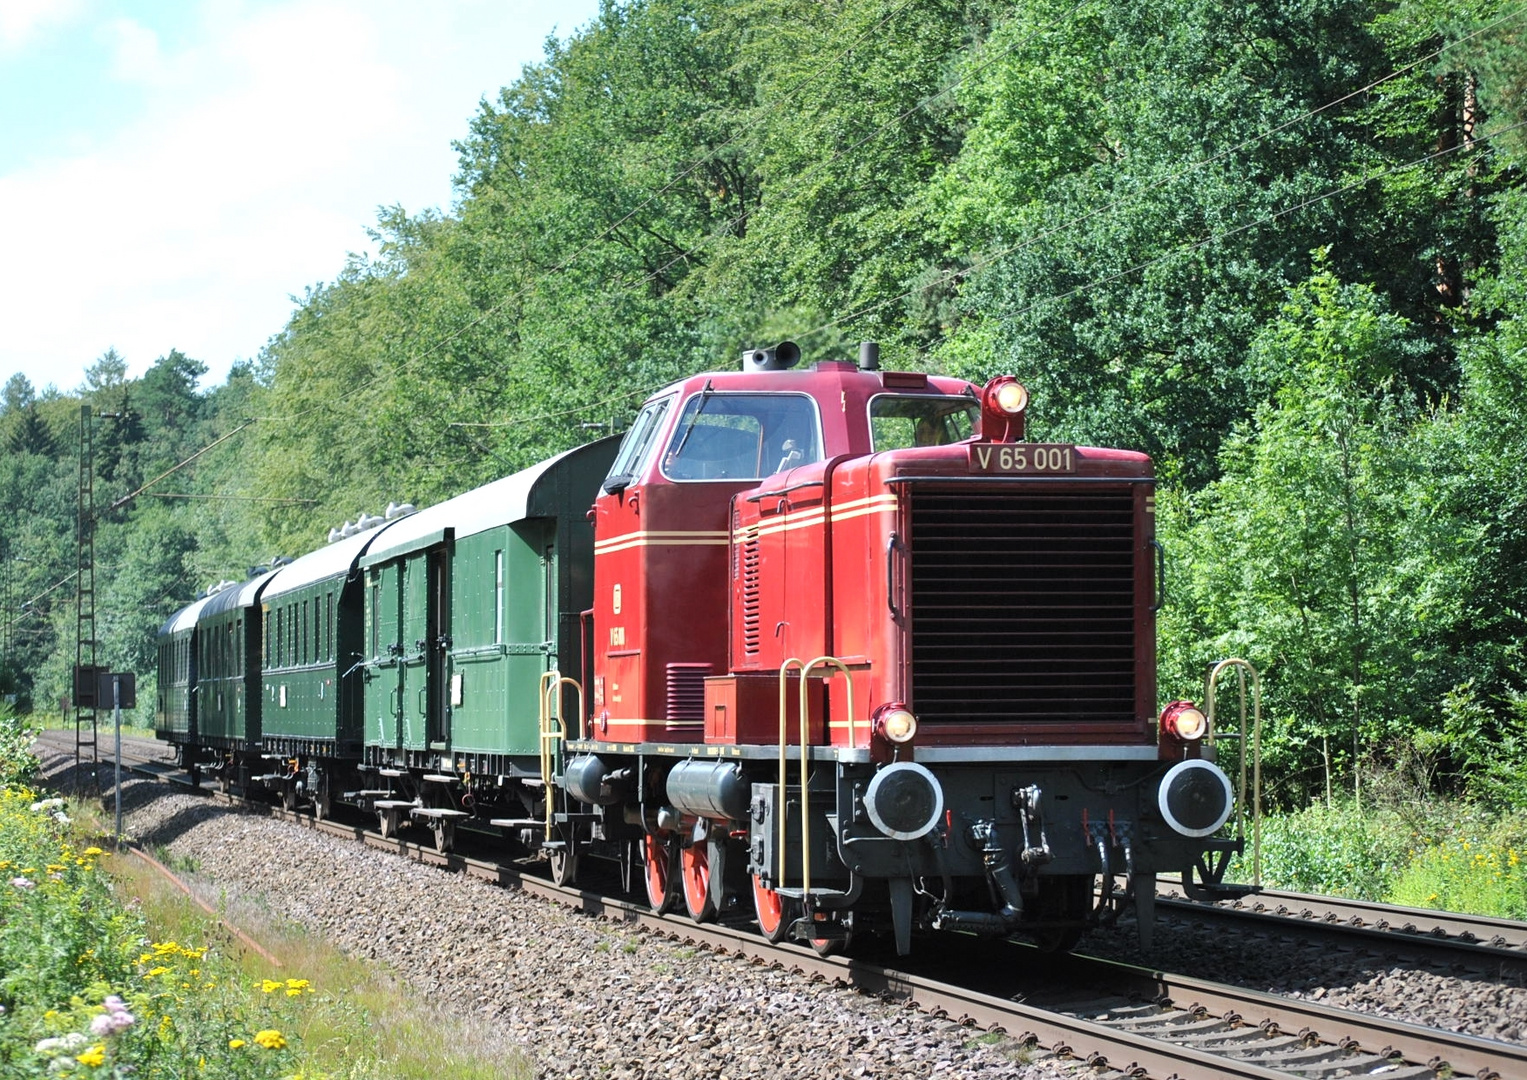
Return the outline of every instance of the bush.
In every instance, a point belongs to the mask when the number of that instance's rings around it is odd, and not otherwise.
[[[1272,887],[1304,892],[1372,899],[1382,898],[1399,871],[1408,863],[1412,837],[1396,817],[1366,811],[1352,803],[1338,803],[1331,807],[1316,803],[1298,812],[1266,818],[1262,827],[1261,863],[1263,882]]]
[[[71,822],[62,799],[40,799],[20,786],[0,791],[0,1075],[7,1077],[94,1077],[177,1078],[193,1075],[246,1078],[289,1076],[298,1070],[295,1028],[300,1000],[312,990],[304,980],[265,980],[252,995],[232,966],[200,948],[148,940],[140,914],[117,904],[100,865],[102,849],[78,846],[68,833]]]
[[[19,717],[10,705],[0,701],[0,788],[29,785],[36,776],[40,768],[39,760],[30,750],[36,738],[36,731]]]
[[[1428,842],[1415,855],[1411,864],[1395,883],[1387,898],[1391,903],[1516,919],[1527,919],[1527,851],[1487,844],[1478,845],[1466,839],[1454,838],[1441,843]]]

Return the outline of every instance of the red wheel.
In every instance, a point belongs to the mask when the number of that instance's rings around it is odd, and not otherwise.
[[[710,896],[710,871],[707,842],[699,841],[681,850],[681,874],[686,907],[691,917],[697,922],[706,922],[715,918],[716,908]]]
[[[839,920],[842,928],[842,936],[810,939],[810,945],[820,956],[827,957],[847,952],[851,948],[853,941],[853,932],[851,918],[846,916]]]
[[[773,889],[766,887],[757,873],[752,878],[754,905],[760,932],[770,943],[777,944],[785,940],[795,919],[795,904],[787,900]]]
[[[648,833],[643,839],[644,878],[649,902],[655,914],[664,914],[672,909],[677,899],[677,881],[673,871],[671,852],[667,843],[660,837]]]

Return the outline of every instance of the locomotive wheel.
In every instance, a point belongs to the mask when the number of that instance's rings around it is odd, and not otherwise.
[[[707,843],[700,841],[682,849],[680,858],[682,883],[686,907],[692,919],[701,923],[713,920],[716,914],[716,907],[710,896],[710,868]]]
[[[760,933],[772,944],[777,944],[785,940],[796,917],[796,904],[784,898],[775,890],[763,885],[761,877],[755,873],[752,877],[752,889],[755,909]]]
[[[841,921],[843,931],[842,936],[810,939],[810,945],[817,954],[823,957],[828,957],[846,952],[851,948],[853,941],[853,933],[852,924],[847,915]]]
[[[656,914],[665,914],[673,909],[678,899],[678,874],[674,873],[674,862],[672,848],[661,837],[648,833],[642,840],[645,885],[650,906]]]

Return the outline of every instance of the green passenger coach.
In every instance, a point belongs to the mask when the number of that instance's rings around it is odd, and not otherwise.
[[[196,620],[197,648],[196,714],[200,744],[220,750],[236,752],[259,747],[261,737],[259,623],[257,596],[272,572],[263,570],[243,583],[228,585],[208,597]]]
[[[311,800],[320,815],[329,812],[334,761],[358,758],[361,742],[361,587],[355,564],[362,553],[393,522],[342,538],[285,566],[261,595],[264,634],[263,731],[265,752],[281,763],[278,776],[266,777],[266,785],[278,789],[284,801]]]
[[[158,641],[158,669],[155,726],[155,737],[183,748],[197,738],[195,699],[192,689],[197,682],[197,618],[210,597],[203,597],[173,615],[162,627]]]
[[[613,458],[618,440],[605,438],[407,517],[387,528],[360,561],[365,581],[365,763],[393,774],[423,771],[442,783],[472,776],[507,779],[540,774],[539,697],[543,675],[554,670],[576,679],[580,660],[579,618],[592,601],[592,530],[584,517]]]

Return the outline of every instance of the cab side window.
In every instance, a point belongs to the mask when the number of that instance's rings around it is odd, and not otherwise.
[[[625,436],[602,486],[605,491],[612,493],[622,490],[634,481],[643,469],[649,450],[662,426],[663,421],[673,401],[672,396],[646,404]]]
[[[879,451],[951,444],[968,438],[973,432],[979,409],[975,402],[965,397],[922,395],[882,395],[870,399],[870,426],[873,451]]]

